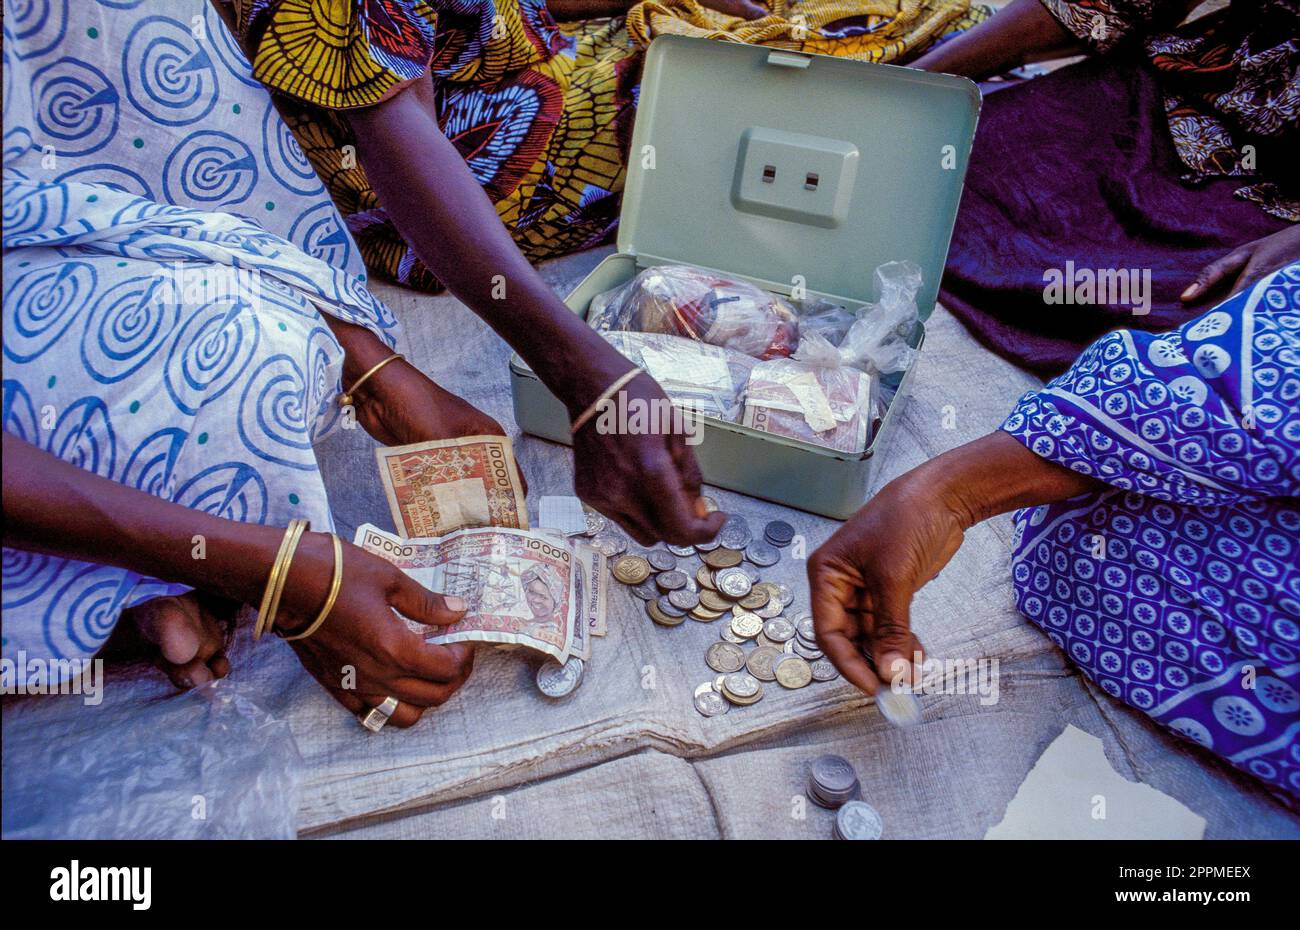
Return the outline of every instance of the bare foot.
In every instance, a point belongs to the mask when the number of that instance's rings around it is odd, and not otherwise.
[[[155,648],[154,662],[178,688],[189,689],[226,676],[231,668],[225,655],[226,633],[235,606],[208,598],[201,599],[195,592],[181,596],[157,598],[132,608],[124,618],[132,622],[141,639]]]

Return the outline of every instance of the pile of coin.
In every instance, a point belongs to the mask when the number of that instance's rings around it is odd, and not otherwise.
[[[694,707],[704,716],[718,716],[733,707],[754,704],[764,696],[764,684],[774,682],[787,689],[799,689],[814,681],[830,681],[839,674],[816,646],[810,613],[801,611],[787,618],[783,613],[795,598],[789,585],[762,580],[758,570],[776,565],[781,559],[780,548],[793,540],[793,527],[783,521],[773,521],[765,527],[763,540],[756,540],[743,516],[730,515],[715,539],[694,547],[654,547],[643,554],[627,553],[612,562],[614,577],[644,601],[647,614],[659,626],[678,626],[688,618],[703,623],[719,622],[720,640],[706,651],[705,661],[718,677],[695,688]],[[698,557],[701,563],[693,567],[681,560]]]
[[[852,800],[845,803],[838,809],[832,833],[833,838],[837,840],[872,840],[879,839],[883,832],[883,822],[881,816],[872,806],[861,800]]]
[[[817,757],[810,766],[806,792],[809,798],[819,806],[830,809],[837,809],[847,802],[860,797],[860,785],[856,772],[850,763],[840,756],[828,754]]]

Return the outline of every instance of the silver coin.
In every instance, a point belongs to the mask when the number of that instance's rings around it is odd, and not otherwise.
[[[740,599],[749,594],[752,589],[752,583],[745,573],[735,568],[729,568],[718,573],[715,577],[715,584],[720,592],[731,599]]]
[[[810,662],[824,657],[824,653],[818,649],[811,649],[807,647],[796,637],[793,641],[794,645],[793,650],[795,654],[799,655]]]
[[[780,553],[778,549],[766,543],[755,540],[750,542],[745,548],[744,553],[746,558],[751,562],[761,567],[770,567],[780,562]]]
[[[547,661],[538,670],[536,677],[537,688],[549,698],[560,698],[569,695],[578,687],[584,676],[585,664],[581,658],[571,657],[562,664],[553,659]]]
[[[776,617],[767,620],[764,626],[764,635],[770,640],[776,643],[784,643],[794,637],[795,633],[794,626],[785,618]]]
[[[755,611],[757,615],[765,620],[770,620],[779,616],[785,607],[775,600],[770,600],[767,604]]]
[[[737,635],[731,630],[730,621],[721,624],[720,637],[724,640],[731,643],[739,645],[748,645],[748,641],[744,638]]]
[[[738,697],[743,698],[751,697],[757,694],[761,687],[758,679],[746,672],[737,671],[727,675],[724,683],[727,690]]]
[[[721,694],[725,680],[726,674],[719,674],[714,679],[712,683],[714,690]]]
[[[630,589],[635,596],[645,601],[657,600],[660,594],[653,578],[650,578],[638,585],[632,586]]]
[[[851,800],[840,807],[836,816],[835,831],[838,838],[846,840],[875,840],[880,838],[883,832],[883,822],[878,812],[870,805],[863,801]]]
[[[609,524],[607,519],[602,515],[594,511],[583,508],[586,527],[584,532],[586,536],[593,537],[603,532],[607,529]]]
[[[685,573],[677,570],[667,570],[659,573],[656,577],[656,584],[660,590],[666,593],[682,589],[686,587],[687,577]]]
[[[839,755],[827,754],[815,758],[810,767],[810,777],[821,789],[833,794],[842,794],[851,791],[858,783],[856,772],[851,763]]]
[[[623,537],[614,532],[603,531],[593,537],[590,545],[607,558],[612,558],[623,553],[626,549],[627,543]]]
[[[788,606],[794,600],[794,593],[791,587],[784,583],[776,583],[778,593],[777,598],[783,605]]]
[[[729,710],[731,705],[721,694],[713,690],[711,684],[706,683],[710,690],[702,692],[697,691],[694,700],[694,706],[701,715],[708,717],[726,714]]]
[[[658,598],[656,602],[660,611],[670,618],[679,618],[685,616],[686,610],[679,607],[672,602],[668,595],[663,595]]]
[[[735,567],[742,572],[750,579],[751,584],[758,584],[761,579],[759,572],[751,565],[742,564]]]
[[[685,558],[690,557],[696,554],[695,548],[690,546],[685,546],[667,545],[666,547],[674,556]]]
[[[810,614],[797,618],[793,618],[792,621],[795,625],[799,635],[810,641],[815,641],[815,627],[813,619]]]
[[[815,681],[829,681],[839,677],[838,671],[830,660],[824,657],[819,659],[813,660],[810,664],[812,671],[813,677]]]
[[[669,592],[667,596],[672,605],[682,610],[687,611],[692,610],[699,605],[700,601],[698,594],[685,589],[680,589]]]
[[[718,548],[721,544],[720,537],[715,537],[714,539],[701,543],[695,544],[694,548],[697,552],[702,553]]]
[[[734,673],[745,666],[745,651],[737,645],[727,642],[720,641],[713,644],[706,650],[705,659],[707,665],[716,672],[727,674]]]
[[[923,708],[919,699],[910,690],[897,690],[891,686],[885,686],[875,694],[876,703],[882,714],[889,723],[897,727],[908,727],[918,724],[923,719]]]
[[[750,532],[747,528],[736,527],[724,527],[719,536],[720,543],[723,547],[740,551],[745,549],[750,543],[752,538]]]
[[[782,520],[775,520],[768,523],[764,529],[764,537],[774,545],[779,546],[789,545],[792,541],[795,534],[794,526]]]
[[[658,549],[652,549],[645,555],[653,569],[657,572],[666,572],[671,571],[677,567],[677,560],[674,555],[664,550]]]
[[[716,691],[713,685],[713,681],[712,680],[701,683],[694,691],[694,696],[697,697],[703,692],[708,691]]]

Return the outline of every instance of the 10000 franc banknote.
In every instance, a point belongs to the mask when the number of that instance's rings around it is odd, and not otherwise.
[[[529,529],[524,490],[508,436],[482,435],[376,449],[380,476],[398,534],[410,538],[441,537],[461,528],[495,526],[519,529]]]
[[[576,623],[586,616],[577,601],[575,554],[569,544],[549,534],[501,528],[459,530],[439,538],[401,538],[368,524],[358,527],[355,544],[395,564],[424,587],[441,594],[463,598],[468,606],[465,618],[443,628],[421,627],[420,633],[431,633],[426,642],[438,644],[472,641],[521,645],[538,650],[563,663],[573,650]],[[590,631],[584,627],[581,648],[586,651]]]

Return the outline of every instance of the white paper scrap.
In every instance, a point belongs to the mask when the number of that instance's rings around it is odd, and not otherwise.
[[[1115,771],[1106,758],[1102,740],[1070,724],[1044,751],[1009,803],[1002,820],[987,831],[984,839],[1203,839],[1206,820],[1175,799],[1143,783],[1131,782]]]
[[[544,496],[540,498],[538,526],[542,529],[552,530],[565,536],[583,533],[587,530],[586,516],[580,499],[574,496]]]

